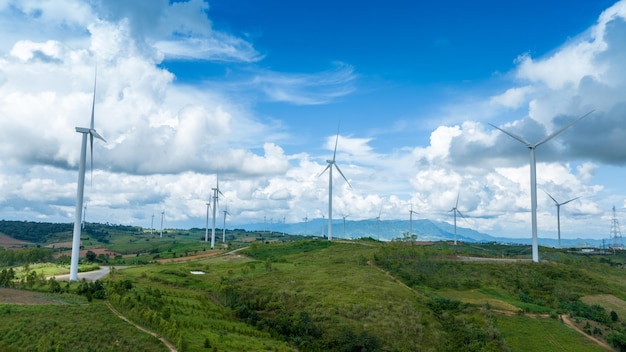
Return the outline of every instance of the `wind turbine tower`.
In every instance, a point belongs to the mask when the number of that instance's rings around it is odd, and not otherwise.
[[[287,217],[283,216],[283,227],[282,236],[285,236],[285,227],[286,221],[285,223],[286,218]]]
[[[413,218],[413,214],[417,214],[417,212],[413,211],[412,207],[412,203],[411,206],[409,213],[410,213],[410,227],[409,236],[411,239],[413,235],[412,226]]]
[[[611,237],[614,243],[610,246],[614,249],[621,249],[623,248],[622,237],[619,224],[619,220],[617,219],[615,206],[613,206],[612,209],[613,213],[611,221]]]
[[[307,234],[308,217],[308,216],[306,216],[306,217],[302,219],[305,221],[305,225],[304,236],[308,235]]]
[[[161,225],[160,234],[160,238],[162,238],[163,233],[164,217],[165,212],[163,210],[161,213],[162,217],[161,215]]]
[[[76,206],[73,233],[70,272],[70,281],[78,281],[78,263],[80,247],[81,226],[84,192],[84,184],[86,163],[87,143],[87,137],[89,135],[91,159],[91,168],[93,171],[93,140],[96,138],[106,142],[97,132],[94,127],[95,96],[96,92],[96,82],[97,70],[94,79],[94,89],[92,105],[90,128],[75,127],[76,132],[82,133],[81,152],[80,157],[78,178],[77,185],[77,191]]]
[[[328,240],[332,242],[332,184],[333,176],[332,178],[333,169],[333,165],[351,188],[351,186],[349,182],[336,163],[336,157],[337,145],[338,141],[339,129],[338,128],[333,156],[332,160],[326,160],[328,164],[326,168],[322,172],[319,176],[321,176],[327,169],[329,172],[329,208],[328,213],[329,217],[328,218]]]
[[[154,211],[151,218],[151,236],[153,233],[154,227],[153,222],[154,224]]]
[[[227,208],[222,212],[224,213],[223,224],[223,232],[222,230],[223,238],[222,243],[225,243],[225,228],[226,216],[229,215],[228,209]]]
[[[511,133],[492,124],[490,125],[520,142],[526,146],[530,151],[530,175],[531,197],[531,211],[532,233],[532,258],[533,262],[539,262],[538,242],[537,233],[537,202],[536,179],[536,168],[535,149],[541,145],[547,142],[565,130],[581,120],[593,112],[592,110],[556,131],[546,137],[542,140],[534,144],[529,142],[521,136]]]
[[[560,203],[546,191],[544,191],[554,202],[557,208],[557,222],[558,242],[558,248],[561,248],[561,236],[560,217],[560,207],[570,202],[580,198],[581,197],[577,197],[564,202]]]
[[[350,215],[343,215],[343,239],[346,239],[346,218]]]
[[[457,196],[457,200],[455,206],[448,212],[454,212],[454,244],[456,247],[457,243],[457,213],[462,216],[463,216],[459,210],[458,209],[458,205],[460,193],[458,193]]]
[[[205,233],[205,242],[208,242],[208,236],[209,222],[209,218],[210,202],[207,202],[206,205],[206,216]]]
[[[87,207],[88,206],[84,205],[83,210],[82,220],[82,224],[81,228],[84,229],[86,220],[86,215]]]

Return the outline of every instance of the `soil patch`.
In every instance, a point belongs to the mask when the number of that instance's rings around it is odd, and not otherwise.
[[[211,251],[207,252],[196,255],[181,257],[174,258],[158,259],[157,262],[162,264],[167,263],[178,262],[194,260],[218,255],[224,253],[223,251]]]
[[[33,243],[25,241],[18,240],[12,237],[2,234],[0,234],[0,247],[7,248],[7,249],[14,248],[20,248],[26,245],[33,245]]]

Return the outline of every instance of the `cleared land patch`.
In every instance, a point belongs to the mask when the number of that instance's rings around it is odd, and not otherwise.
[[[25,241],[18,240],[14,238],[1,233],[0,234],[0,247],[9,248],[20,248],[24,246],[25,245],[33,245],[33,243]]]

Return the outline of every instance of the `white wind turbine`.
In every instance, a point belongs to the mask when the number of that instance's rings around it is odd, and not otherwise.
[[[411,203],[409,214],[410,212],[410,226],[409,237],[412,238],[413,234],[412,230],[413,214],[418,214],[417,212],[412,209],[412,205]]]
[[[220,191],[219,186],[219,177],[217,174],[216,179],[216,187],[212,188],[213,192],[213,211],[212,228],[211,245],[211,249],[214,249],[215,241],[216,216],[216,209],[218,204],[219,194],[224,194]]]
[[[336,137],[336,141],[332,160],[327,160],[328,166],[320,173],[320,177],[327,169],[329,172],[329,207],[328,216],[329,214],[328,221],[328,240],[331,241],[332,239],[332,179],[333,165],[341,175],[348,185],[351,187],[351,185],[338,166],[335,161],[338,141],[339,129]]]
[[[343,215],[343,239],[346,239],[346,218],[350,215]]]
[[[308,216],[304,216],[306,217],[302,219],[305,221],[305,225],[304,236],[308,235],[307,234],[308,217]]]
[[[561,240],[560,221],[560,208],[561,206],[580,198],[580,196],[578,197],[573,198],[564,202],[560,203],[546,191],[544,189],[544,191],[554,202],[557,208],[557,220],[558,240],[558,247],[561,248]]]
[[[225,243],[225,228],[226,216],[231,214],[228,211],[227,206],[225,210],[223,210],[224,217],[223,218],[223,227],[222,232],[223,238],[222,243]]]
[[[539,262],[537,230],[537,212],[536,171],[535,149],[539,146],[547,142],[565,130],[581,120],[593,112],[592,110],[556,131],[537,143],[533,144],[529,142],[521,136],[511,133],[492,124],[489,124],[495,128],[524,144],[530,151],[530,175],[531,197],[531,212],[532,234],[532,258],[533,262]]]
[[[162,238],[163,233],[163,229],[165,213],[164,210],[161,213],[161,225],[160,234],[160,238]]]
[[[207,201],[206,206],[207,206],[206,215],[205,233],[205,242],[208,242],[208,238],[209,220],[209,211],[211,206],[209,201],[208,203]]]
[[[93,143],[94,137],[107,143],[97,132],[94,127],[95,100],[97,69],[94,79],[94,88],[90,128],[75,127],[76,132],[82,133],[81,152],[80,157],[78,178],[77,187],[77,195],[75,216],[73,233],[71,259],[70,274],[70,281],[78,281],[78,263],[80,247],[81,225],[83,205],[84,186],[86,162],[87,142],[87,137],[89,135],[91,159],[91,170],[93,170]]]
[[[454,244],[456,247],[457,243],[457,213],[463,217],[462,213],[458,210],[458,205],[460,193],[458,193],[457,196],[456,204],[455,205],[449,212],[454,212]]]

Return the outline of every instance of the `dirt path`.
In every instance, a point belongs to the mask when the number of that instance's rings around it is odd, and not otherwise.
[[[607,350],[616,352],[619,351],[608,344],[604,341],[598,339],[586,333],[577,326],[569,317],[569,316],[564,315],[560,316],[565,324],[588,338],[593,341],[600,346],[606,348]]]
[[[114,308],[113,308],[109,302],[105,302],[109,308],[113,313],[114,314],[123,320],[132,325],[136,328],[153,336],[157,338],[172,352],[177,352],[177,351],[176,347],[163,337],[141,326],[136,324],[128,319],[120,313]]]
[[[190,256],[173,258],[160,259],[156,261],[162,264],[176,262],[183,262],[215,256],[220,255],[229,255],[237,252],[244,249],[248,248],[247,245],[246,247],[242,247],[231,251],[225,252],[222,250],[214,250],[199,254]]]

